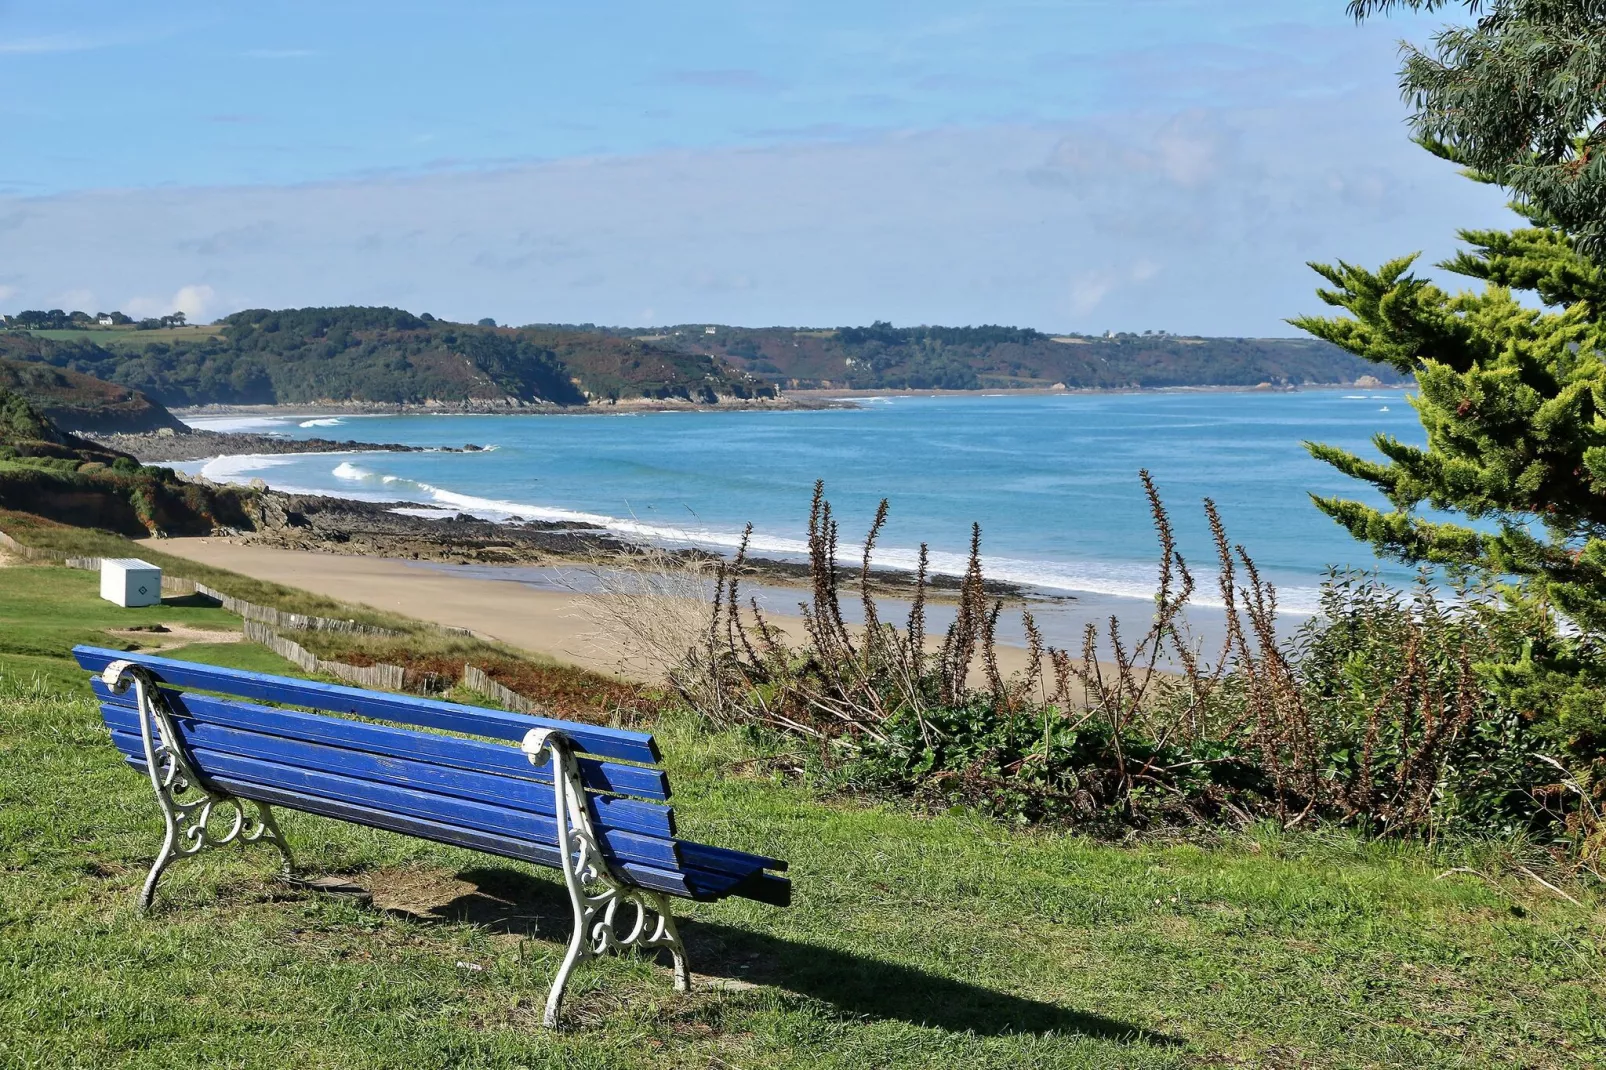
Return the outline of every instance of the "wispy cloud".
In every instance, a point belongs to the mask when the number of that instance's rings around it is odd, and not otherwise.
[[[653,84],[746,92],[771,92],[782,88],[782,83],[777,79],[758,71],[750,69],[703,69],[662,72],[651,80]]]
[[[63,34],[6,40],[0,40],[0,54],[43,54],[86,51],[110,46],[116,42],[106,39]]]
[[[995,88],[1009,84],[1004,78],[978,75],[966,72],[947,71],[928,74],[914,80],[911,87],[917,90],[929,92],[964,92]]]
[[[242,54],[249,58],[271,60],[284,60],[310,58],[319,54],[315,50],[300,48],[288,48],[286,49],[254,49],[246,51]]]
[[[177,312],[183,312],[189,320],[205,323],[214,305],[216,296],[212,287],[204,284],[192,284],[181,287],[169,298],[135,296],[127,298],[122,305],[129,315],[139,318],[168,315]]]
[[[1497,226],[1507,219],[1499,191],[1475,185],[1405,140],[1391,115],[1367,101],[1359,105],[1292,102],[1247,112],[1131,113],[1099,122],[899,132],[834,141],[786,141],[768,147],[558,160],[502,168],[302,185],[125,191],[0,200],[7,252],[29,269],[12,302],[34,308],[69,286],[145,297],[138,309],[212,315],[254,305],[390,304],[475,320],[628,322],[650,305],[667,321],[818,324],[871,321],[1020,324],[1055,330],[1163,329],[1232,335],[1289,334],[1284,317],[1320,308],[1305,261],[1337,258],[1370,264],[1421,247],[1428,263],[1452,252],[1459,226]]]

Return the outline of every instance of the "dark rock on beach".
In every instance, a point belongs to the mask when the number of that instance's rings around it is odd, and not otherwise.
[[[420,516],[398,511],[427,508],[408,502],[376,503],[321,496],[283,494],[269,491],[262,496],[259,530],[251,536],[252,542],[289,548],[453,563],[532,564],[559,558],[593,560],[631,553],[637,548],[594,525],[568,522],[497,523],[464,513],[442,517]]]
[[[638,557],[646,548],[619,538],[595,524],[566,521],[490,521],[460,511],[454,515],[416,516],[428,507],[406,502],[377,503],[319,496],[285,494],[269,491],[262,495],[258,530],[248,537],[256,543],[294,549],[463,564],[549,564],[562,561],[593,564]],[[812,581],[808,563],[758,558],[744,561],[743,575],[751,580],[789,586],[806,586]],[[914,573],[895,569],[872,569],[870,586],[878,595],[907,596],[917,585]],[[654,557],[666,564],[688,568],[705,567],[723,560],[719,555],[696,549],[654,551]],[[1042,597],[1016,584],[986,581],[986,594],[1013,602]],[[929,596],[941,599],[957,596],[962,578],[932,574],[927,581]]]
[[[320,438],[296,439],[274,435],[196,430],[180,432],[163,431],[147,434],[115,434],[89,436],[108,447],[131,455],[145,463],[181,462],[208,459],[221,456],[339,452],[424,452],[427,448],[400,444],[329,440]],[[442,452],[477,452],[484,448],[476,445],[432,448]]]

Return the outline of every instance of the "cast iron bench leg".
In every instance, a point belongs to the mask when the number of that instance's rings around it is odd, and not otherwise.
[[[151,907],[158,881],[172,860],[233,843],[271,843],[282,853],[284,875],[293,874],[293,857],[268,805],[206,789],[186,757],[155,683],[144,668],[122,660],[106,666],[101,679],[116,694],[124,694],[132,684],[135,692],[147,770],[165,823],[165,839],[140,894],[139,909],[143,912]]]
[[[551,987],[545,1010],[544,1025],[555,1029],[565,988],[574,967],[585,959],[629,948],[668,948],[673,958],[676,990],[689,991],[690,976],[683,946],[666,895],[625,883],[607,865],[591,817],[573,753],[561,734],[549,729],[531,729],[521,745],[533,766],[543,764],[543,750],[551,754],[561,869],[572,902],[574,927],[566,954]]]

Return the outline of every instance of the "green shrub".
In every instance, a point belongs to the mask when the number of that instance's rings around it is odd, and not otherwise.
[[[1144,474],[1162,552],[1155,616],[1149,632],[1133,641],[1088,627],[1079,657],[1043,645],[1028,612],[1023,621],[1031,646],[1028,669],[1009,680],[1000,675],[993,646],[1001,604],[985,592],[977,531],[955,621],[938,652],[926,650],[924,550],[910,618],[902,628],[879,620],[870,587],[871,555],[887,510],[884,502],[867,540],[858,586],[869,627],[846,626],[835,522],[818,486],[810,526],[812,598],[804,613],[807,643],[792,645],[738,594],[743,555],[721,569],[704,640],[675,671],[674,681],[690,704],[718,723],[756,724],[815,741],[832,776],[851,786],[910,797],[930,806],[966,805],[1018,822],[1077,822],[1114,827],[1171,822],[1336,821],[1376,833],[1428,835],[1492,832],[1529,836],[1576,851],[1601,849],[1606,770],[1567,714],[1513,701],[1523,693],[1504,673],[1515,652],[1556,635],[1555,617],[1518,594],[1463,583],[1441,592],[1424,579],[1411,591],[1394,590],[1367,573],[1334,573],[1324,582],[1320,612],[1286,640],[1280,638],[1273,592],[1242,547],[1232,546],[1209,500],[1227,623],[1225,643],[1213,663],[1199,658],[1182,613],[1195,589],[1158,493]],[[1582,708],[1606,693],[1581,678],[1570,681]]]

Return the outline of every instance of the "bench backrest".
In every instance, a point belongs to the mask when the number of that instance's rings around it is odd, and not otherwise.
[[[78,665],[97,674],[113,661],[129,661],[153,673],[196,772],[231,794],[549,865],[558,864],[551,761],[534,767],[516,744],[534,727],[561,731],[575,750],[591,811],[610,863],[643,887],[702,899],[695,875],[727,852],[677,842],[668,781],[654,739],[644,733],[191,663],[162,657],[82,646],[73,649]],[[116,694],[96,677],[91,681],[114,742],[134,766],[145,767],[135,693]],[[324,712],[305,712],[261,704],[276,703]]]

